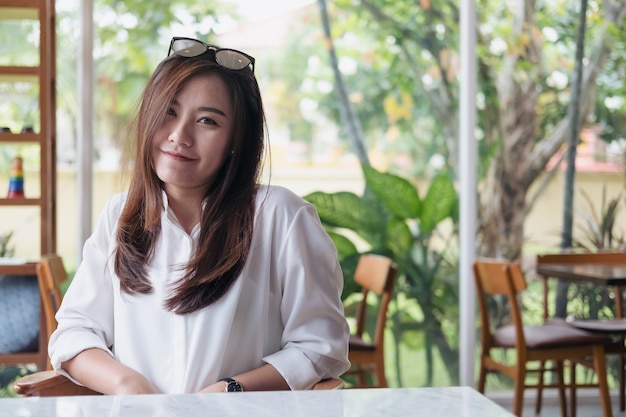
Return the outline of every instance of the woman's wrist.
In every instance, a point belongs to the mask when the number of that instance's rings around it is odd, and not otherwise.
[[[242,385],[236,380],[232,378],[224,378],[219,381],[225,382],[225,386],[224,391],[227,392],[240,392],[244,391]]]

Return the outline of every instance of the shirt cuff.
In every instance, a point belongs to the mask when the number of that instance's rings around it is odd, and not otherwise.
[[[344,373],[349,367],[349,362],[343,362],[319,354],[311,351],[290,347],[292,348],[286,348],[263,358],[265,362],[273,366],[283,377],[289,386],[291,390],[309,390],[322,379],[338,377]]]

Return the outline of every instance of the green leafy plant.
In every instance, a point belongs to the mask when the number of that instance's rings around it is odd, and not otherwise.
[[[426,384],[430,385],[433,380],[434,349],[437,349],[447,368],[449,379],[453,384],[458,378],[458,345],[455,331],[458,318],[458,293],[456,269],[456,226],[458,218],[458,195],[451,179],[447,174],[439,174],[432,179],[424,196],[420,197],[417,187],[405,179],[389,173],[382,173],[369,166],[362,166],[366,185],[362,196],[349,192],[339,192],[333,193],[315,192],[303,197],[316,206],[321,220],[336,245],[345,278],[344,299],[357,289],[351,278],[360,253],[367,252],[377,253],[391,257],[398,267],[399,279],[396,289],[418,302],[421,312],[421,321],[416,322],[415,317],[397,309],[393,329],[396,335],[409,331],[423,331],[426,360]]]
[[[613,250],[624,250],[626,237],[623,231],[618,229],[618,216],[625,198],[621,192],[613,198],[607,198],[606,185],[602,191],[602,196],[598,210],[596,210],[594,200],[582,189],[581,194],[586,204],[585,210],[578,210],[580,221],[575,229],[578,233],[574,235],[572,240],[574,249],[591,252]],[[614,300],[607,288],[590,284],[570,285],[568,293],[569,304],[575,316],[593,318],[612,318],[614,314]]]
[[[0,234],[0,257],[11,257],[13,256],[15,252],[15,248],[11,246],[10,245],[10,241],[13,235],[12,231],[4,234]]]
[[[577,229],[581,237],[573,236],[573,241],[574,247],[592,251],[611,249],[624,249],[625,243],[625,237],[623,231],[616,230],[617,218],[625,197],[620,192],[616,197],[612,198],[607,201],[606,190],[606,186],[603,187],[602,198],[599,212],[595,211],[593,199],[582,189],[581,194],[587,204],[587,209],[583,211],[579,211],[579,215],[582,220],[582,224],[579,224]]]

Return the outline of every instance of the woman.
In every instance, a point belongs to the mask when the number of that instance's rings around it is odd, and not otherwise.
[[[53,367],[77,382],[105,394],[208,392],[252,390],[308,389],[321,379],[339,376],[348,369],[347,350],[349,332],[340,300],[342,277],[333,244],[321,226],[314,207],[284,188],[258,185],[264,148],[265,122],[260,92],[254,74],[254,59],[243,52],[209,46],[195,39],[173,38],[167,58],[158,65],[142,96],[134,126],[136,153],[129,190],[113,197],[108,203],[92,236],[85,243],[82,261],[57,313],[58,328],[50,339],[49,350]]]

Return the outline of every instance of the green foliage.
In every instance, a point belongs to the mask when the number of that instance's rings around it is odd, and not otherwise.
[[[0,366],[0,398],[15,397],[19,396],[12,390],[13,383],[18,379],[33,372],[29,369],[22,366]]]
[[[585,201],[587,206],[586,210],[578,211],[582,222],[578,224],[578,229],[579,235],[573,237],[573,247],[591,251],[614,249],[624,249],[626,237],[623,230],[617,229],[617,217],[624,201],[624,196],[621,192],[615,197],[607,201],[606,190],[606,185],[603,189],[599,213],[594,207],[594,200],[582,189],[581,194]]]
[[[10,245],[10,241],[13,235],[13,231],[11,231],[0,235],[0,257],[7,257],[9,258],[13,256],[15,252],[15,248]]]
[[[363,170],[366,184],[366,191],[362,197],[350,192],[338,192],[334,193],[314,192],[304,198],[315,205],[324,224],[332,229],[347,229],[356,233],[373,248],[387,255],[408,256],[415,241],[427,242],[439,224],[446,218],[457,219],[457,193],[449,176],[442,173],[433,179],[423,200],[421,199],[415,186],[402,177],[388,173],[382,173],[371,167],[364,166]],[[416,226],[416,230],[412,231],[410,226]]]
[[[12,79],[4,77],[0,84],[0,126],[7,126],[15,133],[19,132],[24,126],[31,126],[39,130],[38,85],[25,77],[16,77]],[[0,31],[3,40],[0,45],[0,65],[7,66],[36,66],[39,61],[37,35],[39,31],[38,21],[29,19],[21,20],[14,20],[0,19]]]
[[[148,78],[158,63],[165,57],[171,36],[183,35],[196,37],[210,43],[215,34],[213,30],[217,22],[233,14],[234,6],[215,0],[199,2],[191,0],[134,0],[130,1],[108,0],[96,0],[94,4],[93,48],[95,85],[94,90],[94,133],[96,140],[120,144],[124,138],[120,136],[127,124],[133,108]],[[76,39],[80,38],[80,24],[78,5],[67,1],[57,4],[57,88],[58,92],[57,111],[60,118],[75,126],[78,115],[78,93],[76,89],[76,64],[80,48],[60,46],[76,45]]]
[[[451,380],[457,380],[458,344],[453,335],[457,317],[458,293],[453,238],[455,234],[455,224],[458,217],[458,195],[448,174],[440,174],[434,177],[422,198],[416,187],[406,179],[393,174],[380,172],[370,166],[362,166],[366,187],[362,196],[347,192],[326,193],[317,191],[303,197],[316,206],[321,220],[337,246],[345,278],[344,300],[358,288],[352,280],[353,268],[360,253],[367,252],[377,253],[391,257],[397,265],[400,277],[396,287],[398,294],[416,301],[421,311],[419,315],[397,310],[393,318],[394,332],[398,341],[404,332],[418,331],[424,333],[428,367],[427,380],[432,383],[433,358],[430,352],[436,347],[444,359]],[[444,225],[447,220],[451,222],[446,233]]]
[[[460,12],[457,1],[442,0],[422,2],[407,0],[338,0],[328,3],[335,49],[339,58],[341,72],[355,110],[363,128],[367,147],[385,155],[389,171],[405,176],[431,175],[446,165],[454,167],[457,157],[454,140],[458,135],[458,116]],[[570,0],[554,2],[522,2],[512,9],[511,3],[481,0],[477,3],[478,105],[478,125],[480,177],[487,173],[493,156],[504,139],[501,107],[522,105],[514,102],[500,103],[501,98],[530,79],[537,83],[535,142],[539,143],[550,135],[553,130],[567,115],[579,14],[577,2]],[[605,2],[589,0],[586,56],[591,60],[598,50],[592,47],[605,30],[612,34],[611,57],[598,76],[595,112],[589,122],[601,127],[604,140],[613,141],[624,137],[626,114],[624,77],[626,73],[626,32],[623,27],[605,26],[608,7]],[[327,87],[334,85],[325,46],[319,39],[319,20],[312,19],[301,26],[310,25],[309,36],[297,36],[299,48],[290,49],[282,68],[296,66],[298,71],[282,72],[291,88],[285,90],[281,100],[313,101],[320,112],[341,126],[341,114],[334,92]],[[521,9],[532,14],[530,27],[520,29]],[[541,57],[527,56],[530,42],[541,44]],[[342,130],[340,139],[348,143],[347,134]],[[506,66],[513,57],[517,64],[511,68]]]

